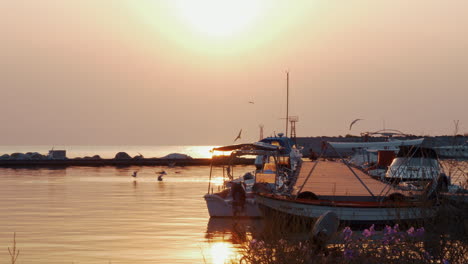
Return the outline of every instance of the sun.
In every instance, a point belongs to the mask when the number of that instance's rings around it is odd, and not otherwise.
[[[177,15],[182,19],[184,23],[194,31],[201,34],[214,37],[230,37],[247,30],[254,25],[255,21],[259,16],[261,12],[261,1],[257,0],[173,0],[173,4],[177,11]]]

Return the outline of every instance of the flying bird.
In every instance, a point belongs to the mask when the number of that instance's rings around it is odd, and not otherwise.
[[[349,130],[351,130],[352,126],[357,122],[361,120],[364,120],[362,119],[356,119],[350,123]]]
[[[238,140],[239,139],[241,139],[242,128],[239,132],[238,136],[234,139],[234,142]]]
[[[251,104],[255,104],[255,102],[254,101],[250,101],[247,103]]]
[[[132,175],[130,176],[134,177],[138,177],[137,176],[138,171],[134,171]]]

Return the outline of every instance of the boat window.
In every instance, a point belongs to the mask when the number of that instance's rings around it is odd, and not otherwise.
[[[264,171],[265,172],[269,172],[274,173],[276,170],[276,165],[273,163],[265,163],[264,168],[263,172]]]
[[[280,142],[276,141],[273,141],[269,144],[277,146],[281,146]]]

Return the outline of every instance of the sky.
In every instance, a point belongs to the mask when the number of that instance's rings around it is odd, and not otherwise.
[[[231,144],[242,128],[242,143],[259,140],[259,125],[264,125],[264,136],[285,131],[286,101],[286,71],[290,72],[289,116],[298,116],[297,136],[336,136],[390,128],[413,134],[428,135],[454,134],[454,120],[459,120],[459,133],[468,133],[468,1],[404,0],[380,1],[370,0],[324,1],[226,0],[70,0],[12,1],[0,0],[0,145],[216,145]],[[356,118],[363,118],[349,130],[349,124]]]

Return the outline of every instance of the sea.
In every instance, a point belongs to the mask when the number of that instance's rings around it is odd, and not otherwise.
[[[144,167],[132,166],[128,167],[78,167],[56,168],[0,168],[0,263],[11,263],[9,252],[15,247],[19,252],[17,264],[28,263],[52,264],[59,263],[90,264],[165,263],[192,263],[223,264],[239,258],[242,247],[252,235],[252,230],[261,229],[262,220],[210,219],[203,196],[208,190],[208,184],[215,188],[223,183],[222,173],[215,173],[216,177],[209,179],[210,166],[148,166]],[[127,152],[130,156],[159,157],[174,153],[186,154],[194,158],[210,158],[212,146],[0,146],[0,154],[35,152],[46,154],[51,149],[66,150],[69,158],[99,155],[103,158],[113,158],[117,152]],[[468,168],[466,161],[457,165],[455,172],[461,171],[464,176]],[[240,166],[234,170],[239,173],[255,170],[254,166]],[[158,173],[164,170],[167,174],[161,182],[157,180]],[[464,164],[463,170],[459,170],[460,164]],[[131,176],[136,170],[137,178]]]
[[[52,168],[0,168],[0,263],[10,263],[8,248],[12,249],[15,244],[19,252],[17,263],[73,263],[77,264],[112,263],[230,263],[231,259],[235,259],[243,241],[238,239],[239,228],[233,229],[240,224],[228,219],[210,219],[203,196],[207,192],[210,170],[209,166],[161,167],[72,167],[56,169]],[[69,158],[98,155],[104,158],[112,158],[117,152],[124,151],[132,156],[141,154],[146,157],[160,157],[173,153],[182,153],[197,158],[210,157],[211,146],[55,146],[54,149],[65,149]],[[0,155],[18,152],[37,152],[45,155],[52,146],[0,146]],[[158,171],[167,171],[163,181],[157,181]],[[258,223],[248,220],[240,225],[244,228]],[[253,166],[240,166],[241,171],[254,170]],[[223,180],[214,178],[212,184],[219,184]],[[134,171],[138,171],[136,179],[131,176]]]

